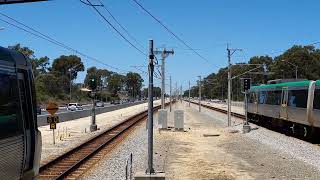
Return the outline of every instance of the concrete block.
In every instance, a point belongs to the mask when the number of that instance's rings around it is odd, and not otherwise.
[[[134,180],[165,180],[165,173],[157,173],[153,174],[149,175],[151,174],[147,174],[144,172],[137,172],[134,177]]]
[[[251,126],[248,124],[244,124],[243,127],[243,133],[249,133],[251,130]]]
[[[174,113],[174,128],[177,130],[184,130],[184,111],[182,110],[175,110]]]
[[[158,118],[158,122],[159,128],[163,129],[167,129],[168,113],[166,109],[160,109],[159,111]]]

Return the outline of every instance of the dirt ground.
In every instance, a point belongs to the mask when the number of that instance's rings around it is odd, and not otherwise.
[[[179,103],[177,109],[185,109],[185,132],[163,131],[154,134],[156,142],[166,141],[169,145],[164,166],[166,174],[166,179],[224,179],[319,179],[320,169],[287,153],[291,149],[282,149],[278,147],[274,147],[265,143],[261,143],[257,136],[248,138],[248,135],[241,132],[242,127],[241,120],[234,119],[236,126],[230,128],[226,127],[226,115],[203,108],[200,114],[196,105],[187,108],[187,103]],[[272,141],[277,141],[273,136],[274,132],[264,130],[260,127],[255,133],[264,133],[266,138],[270,137]],[[173,113],[170,113],[168,125],[173,127]],[[281,134],[275,134],[279,139],[288,138]]]

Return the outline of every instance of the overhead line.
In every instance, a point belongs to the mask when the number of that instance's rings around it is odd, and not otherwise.
[[[209,61],[204,57],[200,54],[194,49],[183,40],[177,35],[172,31],[157,18],[149,11],[136,0],[131,0],[133,1],[143,10],[149,15],[163,27],[172,35],[179,41],[183,44],[190,50],[192,51],[198,56],[202,59],[209,63]],[[215,66],[219,68],[219,67],[215,65]]]
[[[143,52],[143,51],[138,48],[132,43],[117,29],[111,24],[113,23],[110,23],[102,13],[88,0],[86,0],[90,5],[104,20],[105,21],[109,24],[108,25],[112,27],[112,29],[113,29],[128,43],[135,49],[141,53],[142,54],[146,56],[147,56],[147,54]]]
[[[23,26],[26,28],[21,27],[17,25],[3,19],[0,19],[2,21],[10,25],[15,27],[32,35],[47,41],[51,43],[56,45],[73,52],[78,54],[86,58],[97,62],[113,69],[124,72],[128,72],[127,71],[110,65],[103,62],[95,58],[81,52],[62,43],[54,39],[49,36],[44,34],[37,30],[15,19],[11,17],[0,12],[1,15]],[[27,28],[31,30],[31,31],[24,29]],[[32,32],[33,31],[35,32]]]
[[[129,34],[129,31],[122,25],[121,24],[115,17],[106,7],[102,2],[101,0],[99,0],[99,1],[104,9],[105,9],[115,22],[120,26],[122,30],[126,32],[127,35],[133,40],[141,47],[144,49],[145,48],[133,35],[132,36],[130,32]]]

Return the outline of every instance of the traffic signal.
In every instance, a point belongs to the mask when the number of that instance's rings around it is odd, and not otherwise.
[[[245,92],[250,89],[251,85],[251,79],[249,78],[243,78],[243,92]]]
[[[90,79],[88,85],[89,83],[89,86],[92,91],[96,90],[97,86],[97,84],[96,77],[94,77]]]

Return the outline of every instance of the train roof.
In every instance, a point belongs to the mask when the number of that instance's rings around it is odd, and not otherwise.
[[[11,62],[15,64],[17,64],[27,66],[27,61],[25,57],[22,53],[6,48],[0,46],[0,62],[2,61]]]
[[[285,83],[271,84],[257,86],[253,86],[252,85],[251,90],[270,89],[277,89],[281,90],[284,87],[308,87],[311,81],[309,80],[305,80],[303,81],[287,82]],[[320,86],[320,80],[317,80],[316,83],[317,86]]]

